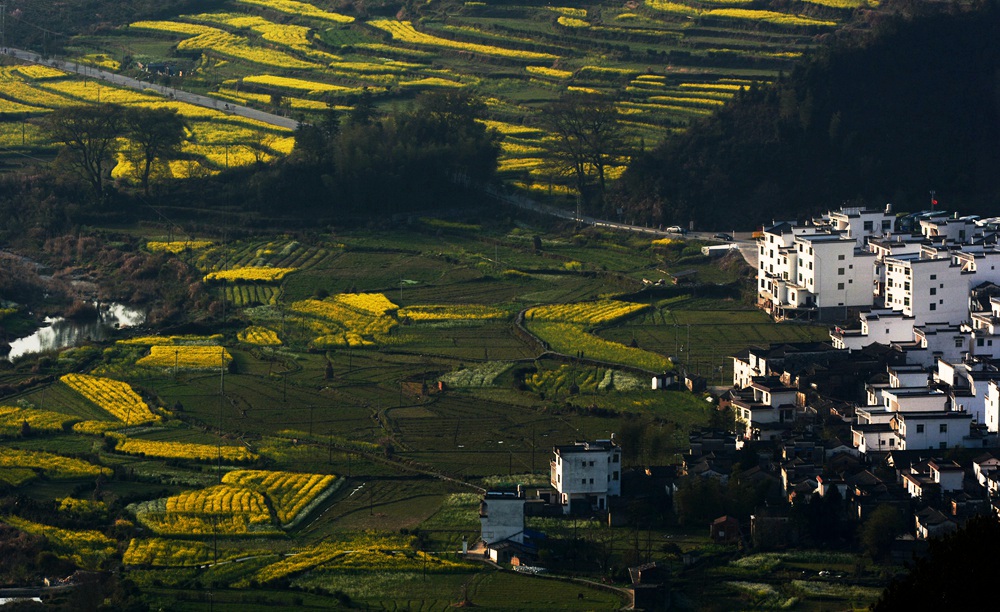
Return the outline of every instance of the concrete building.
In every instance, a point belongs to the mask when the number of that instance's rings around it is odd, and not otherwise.
[[[480,505],[481,537],[484,543],[488,546],[502,541],[509,540],[519,543],[524,543],[524,535],[525,497],[519,492],[506,492],[490,491],[485,494]]]
[[[578,510],[593,511],[607,510],[607,498],[621,496],[621,449],[612,439],[593,442],[577,442],[571,445],[558,446],[554,447],[554,459],[550,461],[550,484],[558,492],[564,515]]]

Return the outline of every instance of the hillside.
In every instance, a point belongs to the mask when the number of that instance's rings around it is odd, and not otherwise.
[[[879,206],[892,201],[899,210],[925,208],[934,189],[942,205],[985,215],[996,214],[1000,203],[1000,181],[997,174],[1000,95],[995,77],[1000,66],[1000,11],[992,1],[967,12],[939,13],[882,23],[876,35],[862,43],[828,48],[771,87],[753,87],[737,96],[730,105],[678,138],[664,144],[635,162],[624,179],[623,199],[636,217],[666,223],[696,222],[696,226],[717,228],[766,223],[775,218],[798,218],[849,201]]]
[[[371,103],[378,113],[395,114],[424,92],[461,90],[485,101],[487,125],[504,136],[499,165],[500,178],[519,188],[573,202],[579,187],[563,164],[552,164],[554,135],[545,113],[549,105],[568,94],[598,96],[612,103],[625,133],[608,157],[606,177],[614,181],[635,151],[668,139],[725,104],[739,89],[771,82],[824,40],[845,31],[868,30],[882,13],[895,11],[894,3],[853,0],[770,1],[734,8],[723,2],[635,0],[624,3],[589,1],[555,6],[540,2],[349,2],[277,0],[225,0],[116,3],[97,1],[54,5],[36,0],[24,0],[6,5],[5,45],[47,55],[50,71],[28,70],[8,56],[0,74],[0,162],[10,170],[34,158],[48,159],[56,150],[34,126],[50,111],[70,105],[112,102],[134,106],[175,108],[193,125],[177,157],[157,170],[164,181],[209,175],[282,158],[291,150],[290,134],[225,113],[226,105],[237,104],[284,114],[307,123],[321,124],[331,111],[341,122],[361,105]],[[67,63],[128,75],[150,83],[143,92],[122,93],[102,82],[66,72]],[[192,108],[170,98],[166,87],[207,95],[218,102],[213,109]],[[129,164],[119,161],[112,174],[125,187],[131,182]],[[599,182],[587,167],[587,182]]]

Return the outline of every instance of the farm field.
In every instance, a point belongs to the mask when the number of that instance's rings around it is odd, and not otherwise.
[[[624,602],[621,592],[553,579],[497,572],[458,554],[463,539],[476,541],[480,491],[498,486],[546,487],[552,445],[616,435],[626,445],[625,468],[672,461],[686,449],[686,430],[707,422],[713,408],[700,393],[649,390],[650,369],[632,359],[631,349],[670,367],[690,354],[669,351],[676,326],[692,326],[691,342],[713,343],[716,358],[744,343],[820,337],[823,329],[773,324],[739,302],[740,270],[718,270],[731,285],[712,286],[713,298],[643,289],[621,253],[668,268],[681,253],[658,250],[645,241],[587,230],[577,235],[542,226],[453,227],[441,234],[430,223],[387,238],[359,230],[325,238],[265,236],[223,244],[191,234],[180,248],[148,229],[130,237],[136,248],[165,253],[202,274],[233,269],[276,292],[272,304],[231,302],[212,330],[158,333],[149,329],[94,347],[91,362],[53,356],[24,358],[3,371],[0,381],[17,396],[1,398],[0,489],[6,495],[25,493],[39,505],[0,520],[16,529],[49,535],[55,556],[82,567],[123,569],[149,603],[183,609],[212,605],[252,601],[332,607],[336,601],[377,608],[442,609],[465,600],[489,609],[618,609]],[[598,355],[561,347],[537,325],[563,325],[617,350]],[[537,528],[563,538],[576,531],[567,524],[549,518]],[[584,573],[621,585],[624,577],[588,566]],[[818,586],[806,581],[786,596],[808,600]],[[315,339],[337,334],[359,340],[319,347]],[[825,590],[815,597],[868,597],[870,593]],[[387,261],[407,262],[403,279],[384,270]],[[206,284],[219,300],[230,299],[222,280]],[[739,587],[718,583],[719,596],[740,598]],[[603,536],[589,528],[580,546],[591,546]],[[673,564],[672,556],[650,553],[654,559]],[[542,253],[534,252],[533,235],[542,239]],[[266,271],[295,269],[280,276]]]
[[[250,106],[314,122],[327,112],[348,113],[366,91],[382,109],[399,108],[423,90],[464,89],[477,93],[488,105],[487,125],[504,135],[500,172],[508,182],[543,196],[569,194],[567,179],[545,163],[553,136],[545,130],[541,107],[569,92],[613,97],[629,133],[629,148],[652,145],[712,112],[743,88],[772,81],[828,34],[851,22],[857,9],[874,9],[878,2],[806,3],[751,9],[696,1],[588,2],[568,7],[524,3],[438,2],[410,6],[394,15],[340,13],[327,2],[259,2],[228,0],[203,11],[140,20],[69,38],[55,58],[138,77],[151,83],[145,92],[129,92],[45,67],[3,66],[0,114],[8,119],[0,139],[10,153],[45,148],[28,120],[68,104],[104,102],[175,108],[192,123],[181,158],[161,170],[172,177],[195,176],[286,155],[291,149],[291,135],[224,112],[226,103]],[[157,84],[209,95],[224,105],[221,111],[176,103],[155,92]],[[618,176],[628,161],[628,150],[620,152],[607,176]],[[123,158],[116,169],[117,176],[127,176],[132,167]],[[15,30],[7,44],[17,44]]]

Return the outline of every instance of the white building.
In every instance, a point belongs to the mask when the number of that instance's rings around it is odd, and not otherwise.
[[[901,450],[936,449],[954,448],[963,445],[963,440],[971,435],[971,414],[953,411],[935,411],[933,412],[898,412],[889,423],[899,440],[897,447]]]
[[[582,506],[589,510],[603,510],[607,508],[607,498],[621,496],[621,449],[612,439],[593,442],[577,442],[571,445],[558,446],[554,447],[555,458],[550,461],[550,485],[558,491],[564,514],[568,514],[576,508]]]
[[[857,350],[876,342],[885,345],[913,340],[913,318],[903,315],[903,313],[887,309],[877,309],[859,313],[861,329],[845,329],[837,326],[831,330],[831,341],[834,347],[840,349]]]
[[[888,235],[892,232],[895,216],[891,211],[891,205],[887,205],[884,210],[876,209],[865,209],[858,207],[850,207],[828,213],[827,217],[832,228],[855,240],[857,247],[863,248],[868,240]]]
[[[480,505],[481,537],[484,543],[488,546],[502,541],[509,540],[520,543],[524,543],[524,519],[525,497],[519,493],[490,491],[486,493]]]
[[[789,429],[794,421],[796,389],[784,385],[777,377],[756,377],[747,388],[752,393],[746,398],[737,398],[732,401],[732,408],[737,425],[737,434],[748,440],[760,439],[767,440],[785,430]]]

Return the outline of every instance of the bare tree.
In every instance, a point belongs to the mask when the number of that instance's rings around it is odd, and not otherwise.
[[[596,204],[602,209],[606,190],[606,169],[624,154],[626,147],[626,136],[619,112],[611,98],[596,95],[570,94],[552,103],[546,108],[544,118],[546,125],[557,137],[551,141],[550,153],[557,166],[573,177],[578,193],[586,200],[592,181],[596,179]]]
[[[75,106],[64,107],[55,110],[41,120],[41,127],[51,140],[64,145],[61,155],[90,183],[98,200],[103,199],[105,184],[115,163],[114,159],[118,142],[124,131],[124,111],[121,107],[109,104],[101,105]]]

